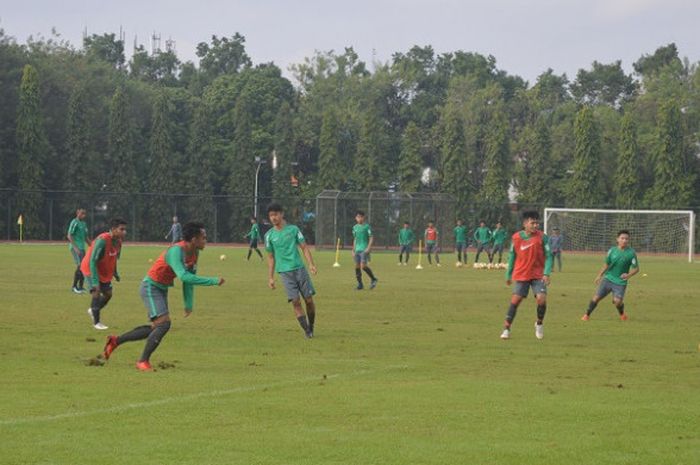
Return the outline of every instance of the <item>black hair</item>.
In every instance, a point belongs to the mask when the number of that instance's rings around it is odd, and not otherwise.
[[[529,219],[538,220],[540,219],[539,213],[536,211],[527,211],[523,212],[522,217],[523,221],[525,221]]]
[[[629,230],[625,229],[623,229],[618,231],[617,236],[618,237],[623,234],[628,234],[626,235],[630,236],[630,234]]]
[[[253,216],[252,215],[250,219],[254,221],[257,221],[257,217]]]
[[[361,210],[357,210],[356,212],[356,216],[359,215],[364,217],[365,216],[365,212]]]
[[[199,222],[187,222],[183,227],[183,238],[185,242],[189,242],[194,238],[201,235],[203,229],[205,228],[203,223]]]
[[[484,223],[485,225],[486,221],[482,219],[478,222],[481,223],[479,224]]]
[[[120,218],[114,218],[110,220],[109,225],[110,229],[114,229],[117,228],[122,225],[127,225],[128,223],[124,220]]]
[[[272,212],[284,212],[284,208],[279,204],[277,203],[273,203],[268,206],[267,211],[268,214]]]
[[[403,224],[406,225],[410,225],[410,222],[406,221],[405,220]]]

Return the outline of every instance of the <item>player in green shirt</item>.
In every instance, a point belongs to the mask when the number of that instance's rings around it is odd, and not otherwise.
[[[356,223],[353,227],[352,231],[353,237],[353,258],[355,265],[355,273],[358,284],[356,289],[361,290],[364,288],[362,280],[362,269],[371,278],[370,289],[374,289],[378,281],[368,265],[373,239],[372,233],[370,225],[365,222],[365,212],[358,210],[355,216]]]
[[[475,263],[479,263],[479,256],[482,251],[485,251],[488,255],[488,248],[490,243],[491,237],[491,231],[486,225],[485,221],[481,219],[480,226],[474,231],[474,239],[476,242],[477,250],[476,254]]]
[[[84,219],[87,211],[83,208],[78,208],[75,217],[70,223],[67,233],[67,237],[69,242],[69,248],[76,267],[73,278],[72,291],[77,294],[82,294],[87,292],[84,288],[84,277],[80,268],[82,260],[85,255],[86,244],[90,246],[90,241],[88,237],[88,230]]]
[[[467,251],[466,228],[463,224],[462,220],[457,220],[457,224],[453,231],[455,238],[455,247],[457,254],[457,261],[456,266],[461,266],[467,262]]]
[[[594,281],[599,286],[595,294],[590,301],[588,308],[581,320],[588,321],[598,302],[611,293],[613,294],[613,303],[617,309],[621,320],[626,321],[628,317],[624,310],[624,296],[627,284],[630,278],[639,272],[639,265],[635,250],[629,247],[630,235],[629,230],[620,230],[617,235],[617,246],[610,249],[607,254],[605,264],[599,272]]]
[[[413,243],[415,240],[415,236],[414,232],[410,228],[410,222],[404,222],[402,230],[400,229],[398,237],[400,249],[399,262],[398,264],[406,266],[408,262]],[[406,256],[406,260],[407,261],[403,262],[403,256],[404,252]]]
[[[262,261],[263,256],[258,247],[258,240],[262,239],[259,226],[256,217],[251,217],[250,221],[251,223],[251,228],[248,234],[244,237],[249,239],[249,247],[246,260],[250,261],[249,260],[254,249]]]
[[[502,222],[497,222],[496,227],[492,232],[492,239],[491,237],[492,245],[489,254],[489,263],[493,263],[493,261],[496,251],[498,251],[499,255],[498,263],[501,263],[502,257],[505,241],[507,237],[507,232],[502,226]]]
[[[273,227],[265,234],[265,246],[268,253],[269,287],[275,289],[274,272],[278,273],[287,293],[288,302],[292,303],[296,317],[307,338],[313,338],[315,318],[315,304],[313,298],[315,291],[310,277],[302,261],[299,249],[302,251],[308,263],[311,273],[315,275],[317,271],[309,248],[306,244],[304,236],[297,226],[285,223],[283,206],[276,204],[271,204],[267,210],[269,219]],[[302,308],[301,297],[306,302],[306,315]]]

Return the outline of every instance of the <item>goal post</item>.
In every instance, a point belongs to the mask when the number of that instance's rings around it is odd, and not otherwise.
[[[632,247],[639,252],[666,254],[687,255],[689,263],[693,261],[695,232],[695,213],[691,210],[622,210],[600,209],[544,208],[544,232],[551,235],[553,228],[558,228],[562,234],[564,250],[599,252],[608,250],[618,230],[625,229],[630,230]]]

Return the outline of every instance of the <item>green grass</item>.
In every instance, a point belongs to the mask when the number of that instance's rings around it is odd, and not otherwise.
[[[315,253],[320,272],[315,278],[318,312],[316,339],[305,341],[281,288],[271,292],[266,285],[266,265],[255,260],[245,263],[242,249],[207,248],[200,258],[200,274],[226,276],[225,287],[197,288],[194,315],[184,320],[179,286],[170,293],[173,327],[151,361],[174,363],[176,367],[140,374],[134,366],[144,343],[123,344],[104,367],[88,366],[84,363],[101,351],[106,333],[93,330],[85,313],[90,299],[69,292],[72,267],[67,246],[0,245],[0,464],[424,464],[698,464],[700,445],[699,265],[661,257],[640,257],[644,274],[634,278],[627,295],[628,322],[620,322],[609,299],[600,304],[589,323],[579,319],[594,289],[592,282],[603,256],[565,256],[565,272],[553,274],[544,341],[534,339],[534,299],[523,302],[509,342],[498,339],[510,294],[501,272],[454,268],[451,256],[443,255],[443,268],[397,267],[395,254],[374,254],[372,266],[381,282],[376,290],[356,292],[348,251],[341,255],[342,268],[332,269],[333,253]],[[162,248],[125,245],[120,266],[123,282],[115,284],[114,299],[102,313],[111,333],[119,333],[146,322],[146,314],[138,295],[138,283]],[[225,251],[228,261],[215,258]]]

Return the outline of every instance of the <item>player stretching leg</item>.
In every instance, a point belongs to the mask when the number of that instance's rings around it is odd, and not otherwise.
[[[300,248],[309,264],[310,272],[315,275],[317,271],[309,248],[306,244],[304,236],[297,226],[288,224],[284,219],[284,209],[278,204],[271,204],[267,210],[269,219],[273,227],[265,234],[265,247],[268,254],[268,284],[271,289],[275,290],[274,272],[278,273],[287,293],[288,302],[292,303],[296,317],[307,338],[313,338],[315,318],[315,304],[313,298],[315,291],[313,284],[299,254]],[[303,311],[301,301],[303,297],[306,307],[306,315]]]
[[[201,277],[196,275],[199,251],[205,248],[207,240],[206,231],[202,223],[190,222],[183,227],[183,241],[174,244],[164,251],[149,270],[140,287],[140,295],[147,309],[150,324],[137,327],[119,336],[108,336],[103,355],[105,359],[109,359],[113,351],[120,345],[126,342],[146,339],[144,350],[135,367],[141,371],[152,371],[150,357],[157,348],[171,327],[168,304],[168,288],[172,286],[176,277],[182,281],[183,295],[185,305],[184,316],[189,317],[193,311],[194,285],[212,286],[224,284],[224,279],[216,277]]]
[[[353,257],[355,264],[355,273],[358,284],[356,289],[361,290],[364,288],[362,280],[362,269],[371,278],[370,289],[374,289],[378,281],[371,269],[367,266],[373,242],[373,238],[371,228],[369,224],[365,223],[365,215],[363,211],[357,210],[355,218],[357,223],[353,227],[352,231],[353,237]]]
[[[92,297],[91,305],[87,312],[91,316],[95,329],[102,330],[109,329],[106,325],[102,324],[100,318],[100,312],[112,298],[112,278],[119,282],[120,278],[117,268],[117,261],[120,257],[122,242],[126,235],[126,221],[119,219],[112,219],[110,223],[110,231],[101,234],[94,240],[81,264],[81,270],[88,280]]]
[[[606,297],[609,293],[613,293],[613,303],[617,309],[621,320],[626,321],[628,318],[624,310],[624,296],[629,279],[639,272],[639,265],[635,250],[629,247],[630,233],[626,230],[620,230],[617,235],[617,246],[610,249],[607,254],[605,264],[599,272],[594,281],[599,286],[594,296],[593,296],[585,313],[581,319],[587,322],[599,301]]]
[[[532,288],[536,298],[537,308],[537,317],[535,325],[535,334],[538,339],[543,339],[543,321],[546,311],[546,295],[552,264],[552,257],[547,236],[538,229],[539,223],[539,214],[533,211],[523,213],[523,230],[516,233],[512,236],[511,246],[506,277],[506,284],[510,285],[515,281],[510,305],[506,317],[501,339],[510,339],[511,327],[518,308],[523,299],[528,296],[529,288]]]

